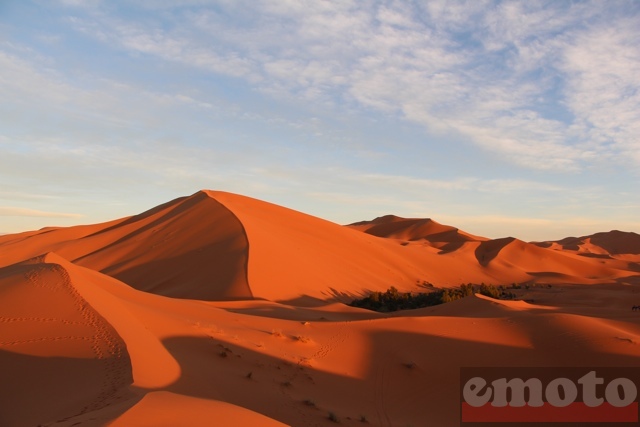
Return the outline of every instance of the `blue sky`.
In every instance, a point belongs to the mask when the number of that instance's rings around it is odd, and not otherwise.
[[[0,232],[8,233],[48,226],[98,222],[135,214],[169,200],[205,188],[223,190],[263,199],[343,224],[390,213],[410,217],[428,217],[488,237],[514,236],[527,240],[546,240],[615,229],[640,232],[640,1],[506,1],[384,1],[142,0],[125,2],[92,0],[29,1],[3,0],[0,9]]]

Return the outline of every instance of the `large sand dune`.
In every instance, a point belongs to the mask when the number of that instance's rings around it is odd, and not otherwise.
[[[428,241],[434,246],[448,250],[452,250],[461,246],[459,244],[470,241],[484,241],[488,239],[470,234],[451,226],[441,224],[429,218],[424,219],[416,218],[411,219],[403,218],[392,215],[387,215],[370,221],[363,221],[349,225],[348,227],[376,236],[381,237],[392,238],[411,241],[422,240]]]
[[[201,299],[247,298],[252,296],[246,280],[247,240],[242,225],[232,213],[218,202],[200,191],[191,197],[178,199],[133,217],[106,224],[47,230],[26,237],[17,241],[6,236],[0,242],[0,254],[2,265],[47,252],[53,251],[73,262],[119,279],[139,289],[163,295]]]
[[[489,240],[432,221],[388,216],[345,227],[272,204],[229,193],[202,191],[131,217],[103,224],[49,229],[0,237],[0,426],[158,426],[197,425],[331,426],[330,413],[344,425],[400,426],[405,425],[455,426],[459,424],[458,372],[461,366],[640,366],[640,315],[630,309],[640,301],[637,235],[610,232],[567,241],[532,244],[513,238]],[[443,287],[466,282],[527,283],[517,291],[520,301],[501,301],[477,295],[443,305],[383,315],[340,303],[372,290],[385,290],[390,284],[407,291],[421,290],[424,280]]]

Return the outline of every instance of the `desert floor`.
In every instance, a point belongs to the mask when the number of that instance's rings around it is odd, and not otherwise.
[[[460,367],[505,366],[640,366],[640,313],[630,308],[640,304],[640,246],[634,233],[611,232],[554,242],[527,243],[513,238],[490,240],[429,220],[408,220],[390,216],[345,227],[261,201],[226,193],[204,191],[159,206],[139,215],[102,224],[42,230],[0,237],[0,426],[328,426],[332,425],[411,426],[458,426],[460,421],[459,374]],[[425,281],[442,288],[467,283],[521,284],[513,301],[495,300],[478,294],[438,306],[383,314],[349,306],[344,303],[393,285],[405,293],[423,290]]]

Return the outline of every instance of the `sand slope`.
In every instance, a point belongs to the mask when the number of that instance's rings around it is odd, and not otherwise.
[[[403,218],[392,215],[386,215],[370,221],[364,221],[351,224],[347,227],[354,229],[379,237],[391,238],[410,241],[423,240],[430,242],[434,246],[447,251],[454,250],[460,247],[461,243],[471,241],[484,241],[488,239],[470,234],[451,226],[441,224],[429,218],[424,219],[416,218]]]
[[[564,309],[558,306],[496,301],[483,297],[472,297],[441,306],[386,316],[375,315],[348,321],[350,310],[336,311],[336,307],[301,309],[290,306],[288,314],[271,303],[262,301],[260,310],[247,306],[241,314],[236,311],[247,302],[210,303],[162,297],[133,290],[113,293],[179,364],[179,376],[162,387],[134,387],[132,398],[51,424],[56,426],[85,425],[138,426],[207,425],[203,420],[217,420],[231,426],[258,425],[326,426],[331,412],[345,425],[360,426],[362,417],[372,426],[419,425],[425,420],[443,427],[458,425],[457,377],[459,366],[518,366],[524,364],[538,366],[640,366],[640,324],[625,305],[629,295],[618,288],[607,293],[615,297],[607,308],[595,309],[580,305]],[[263,317],[261,313],[270,305],[284,316]],[[556,290],[555,302],[560,304],[570,290]],[[144,360],[131,356],[133,370]],[[288,319],[297,310],[304,321]],[[164,369],[159,366],[150,370],[162,377]],[[151,352],[146,361],[152,362],[155,356]],[[596,290],[596,300],[603,290]],[[113,282],[103,288],[114,288]]]
[[[468,282],[503,283],[521,282],[586,283],[614,282],[635,273],[634,266],[627,263],[603,264],[598,260],[551,248],[543,248],[511,238],[491,240],[471,235],[432,220],[406,219],[390,216],[346,227],[262,201],[224,192],[200,191],[189,197],[177,199],[136,216],[98,225],[45,230],[0,238],[0,265],[7,265],[47,252],[54,251],[75,264],[99,271],[141,290],[167,296],[207,300],[244,299],[259,298],[310,305],[332,298],[344,302],[372,290],[384,290],[393,285],[402,290],[415,290],[418,283],[430,282],[440,286],[452,286]]]
[[[634,254],[636,255],[640,253],[640,235],[632,232],[624,232],[617,230],[613,230],[608,232],[602,232],[591,235],[579,237],[570,237],[557,241],[550,241],[537,243],[541,246],[549,246],[555,243],[561,246],[563,249],[587,253],[616,255],[623,254]]]
[[[5,236],[0,242],[0,265],[5,265],[40,254],[53,251],[76,264],[102,272],[139,289],[164,295],[202,299],[248,298],[252,296],[246,280],[247,241],[242,225],[229,211],[204,193],[199,192],[190,197],[178,199],[136,216],[105,224],[48,230],[30,234],[19,240]]]
[[[431,221],[384,217],[375,223],[344,227],[269,203],[228,193],[205,191],[170,202],[139,215],[103,224],[43,230],[0,237],[0,426],[174,426],[178,425],[273,426],[331,426],[330,415],[346,426],[435,425],[445,427],[459,425],[459,368],[465,366],[640,366],[640,314],[630,309],[640,303],[635,256],[634,236],[612,233],[581,240],[578,249],[558,243],[540,246],[511,238],[488,240]],[[516,290],[519,301],[500,301],[478,295],[435,307],[384,314],[346,306],[339,303],[370,290],[384,290],[391,284],[406,290],[419,290],[422,279],[447,286],[465,282],[527,282],[528,286]]]
[[[534,242],[535,245],[568,255],[573,255],[583,259],[590,258],[596,262],[614,269],[630,272],[634,274],[621,275],[627,277],[619,280],[629,283],[640,283],[640,237],[637,233],[614,230],[607,232],[602,232],[580,237],[570,237],[557,241]]]
[[[97,410],[123,399],[128,395],[126,388],[131,382],[131,369],[126,345],[109,322],[84,299],[69,276],[68,271],[56,262],[56,256],[46,255],[0,269],[0,364],[0,424],[8,426],[32,426]]]

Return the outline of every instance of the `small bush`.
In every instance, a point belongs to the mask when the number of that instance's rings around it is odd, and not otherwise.
[[[491,284],[487,285],[483,283],[479,285],[468,283],[457,287],[441,289],[435,288],[429,292],[411,293],[402,293],[392,286],[385,292],[372,292],[366,297],[354,300],[349,304],[352,306],[380,312],[391,312],[400,310],[413,309],[433,306],[457,300],[477,293],[497,299],[514,299],[518,296],[512,292],[507,292],[507,288],[503,286],[497,287]]]
[[[329,412],[328,417],[329,420],[335,423],[339,423],[339,420],[337,416],[334,412]]]

